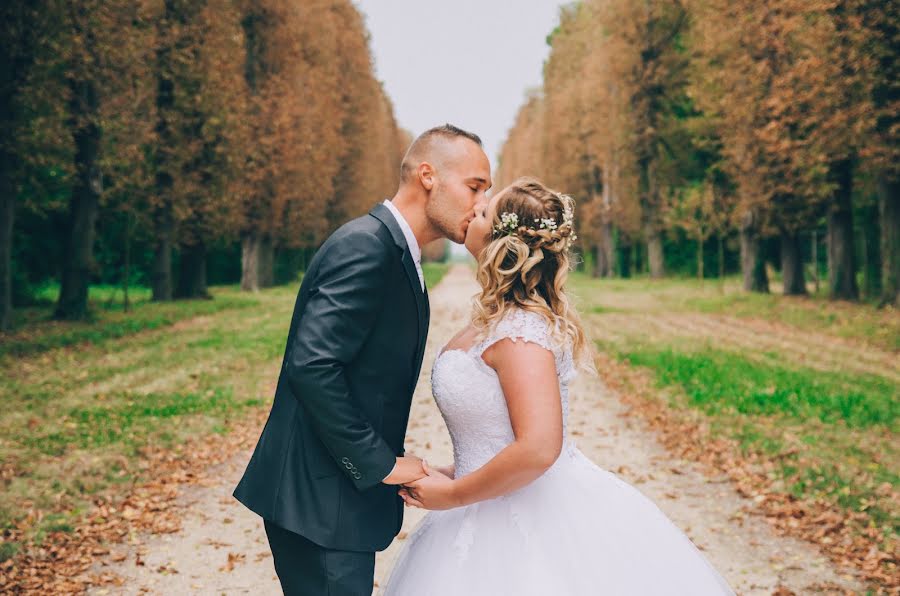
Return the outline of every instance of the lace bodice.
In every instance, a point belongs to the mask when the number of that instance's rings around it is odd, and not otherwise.
[[[516,308],[506,314],[490,334],[467,350],[459,349],[443,350],[433,364],[431,380],[433,394],[450,433],[453,446],[457,477],[465,475],[479,468],[515,439],[504,396],[496,372],[485,363],[481,356],[486,349],[503,338],[533,342],[553,352],[555,359],[562,403],[563,433],[565,438],[568,418],[568,385],[577,374],[569,344],[560,347],[554,344],[549,324],[542,315]]]

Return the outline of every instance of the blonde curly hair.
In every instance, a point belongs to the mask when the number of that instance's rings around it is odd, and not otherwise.
[[[487,336],[505,314],[515,307],[542,315],[553,330],[553,339],[559,345],[570,344],[575,362],[584,370],[594,372],[593,351],[578,314],[567,295],[565,285],[571,265],[569,249],[576,236],[573,223],[574,201],[571,197],[551,190],[534,178],[519,178],[501,192],[496,204],[489,243],[478,253],[476,278],[483,290],[473,298],[472,322],[481,337]]]

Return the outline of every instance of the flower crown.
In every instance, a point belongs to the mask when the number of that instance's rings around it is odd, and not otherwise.
[[[500,215],[501,222],[493,227],[494,232],[503,235],[514,235],[520,237],[519,228],[522,227],[533,230],[548,230],[553,233],[558,230],[560,226],[567,228],[570,234],[564,237],[566,241],[565,246],[567,250],[576,239],[577,241],[577,236],[574,232],[574,213],[570,207],[565,206],[563,212],[563,220],[561,224],[557,223],[554,218],[534,218],[534,225],[520,224],[518,214],[510,212],[505,212]]]

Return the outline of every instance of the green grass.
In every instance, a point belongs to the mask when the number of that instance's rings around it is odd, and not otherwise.
[[[430,290],[434,288],[438,284],[449,269],[449,264],[445,263],[427,262],[422,265],[425,282],[426,287]]]
[[[805,298],[743,292],[739,278],[701,282],[691,279],[652,280],[648,278],[597,280],[583,274],[574,274],[569,286],[599,348],[651,374],[657,388],[647,399],[662,399],[669,407],[701,412],[714,435],[735,440],[745,455],[757,455],[779,491],[801,498],[822,499],[849,510],[865,512],[870,522],[884,529],[886,536],[897,536],[900,512],[888,493],[900,483],[900,448],[898,416],[900,409],[900,386],[896,372],[897,353],[900,348],[900,318],[892,308],[880,310],[867,303],[832,302],[821,296]]]
[[[254,307],[259,303],[252,295],[239,293],[233,286],[212,289],[213,299],[156,303],[149,301],[149,290],[145,291],[147,299],[135,301],[131,312],[124,312],[119,301],[118,307],[109,307],[103,303],[103,292],[92,295],[90,320],[73,322],[51,321],[52,307],[31,307],[25,314],[16,314],[20,321],[12,333],[0,334],[0,358],[7,356],[19,357],[83,343],[101,344],[106,341],[123,337],[143,331],[169,326],[179,321],[202,315],[214,314],[224,310]]]
[[[900,314],[893,308],[879,309],[869,303],[855,303],[828,300],[824,295],[799,297],[743,292],[740,278],[730,277],[723,280],[700,280],[684,278],[670,278],[655,280],[645,277],[626,279],[597,279],[580,272],[571,275],[569,286],[580,299],[581,312],[630,312],[644,314],[667,312],[706,313],[777,322],[801,330],[827,333],[842,338],[853,339],[883,350],[900,352]]]
[[[881,311],[869,304],[857,304],[842,302],[833,302],[824,297],[805,298],[747,293],[735,293],[721,296],[698,296],[686,301],[684,308],[700,312],[721,313],[741,317],[752,317],[778,321],[801,329],[824,330],[836,336],[860,340],[884,349],[900,352],[900,315],[891,309]]]
[[[0,531],[17,523],[32,508],[42,513],[42,521],[31,528],[28,540],[38,542],[49,532],[71,531],[95,494],[114,494],[121,486],[145,479],[153,472],[140,466],[142,450],[148,446],[178,447],[187,439],[225,433],[238,420],[272,403],[271,387],[277,375],[298,288],[298,283],[244,294],[234,287],[212,287],[213,300],[153,303],[148,292],[137,291],[133,310],[127,313],[114,305],[122,299],[107,288],[92,292],[94,320],[84,323],[47,322],[52,303],[31,310],[16,331],[0,338],[0,439],[0,461],[9,474],[0,483]],[[423,268],[429,288],[435,287],[449,268],[446,264],[426,263]],[[8,542],[0,543],[0,561],[13,555],[21,546]]]
[[[758,453],[775,463],[774,471],[782,490],[798,497],[826,498],[844,508],[867,512],[872,522],[884,528],[889,535],[900,533],[900,512],[883,497],[883,485],[897,486],[900,481],[900,446],[897,441],[900,386],[879,376],[821,371],[779,363],[775,353],[769,362],[762,362],[734,352],[686,345],[650,346],[636,341],[627,345],[622,342],[598,344],[622,360],[652,372],[661,391],[672,407],[698,409],[708,417],[714,434],[737,440],[745,453]]]
[[[89,287],[88,295],[89,301],[107,309],[122,309],[124,305],[124,293],[121,286],[97,284]],[[36,302],[51,305],[57,300],[60,288],[58,283],[53,282],[45,284],[36,289],[33,297]],[[129,301],[133,305],[151,301],[152,293],[150,287],[138,286],[131,286],[129,290]]]
[[[168,424],[170,419],[197,414],[203,414],[223,417],[233,410],[260,405],[263,400],[256,398],[236,400],[230,387],[216,387],[201,393],[166,393],[137,395],[126,392],[120,395],[106,397],[109,405],[73,408],[64,414],[64,424],[62,428],[48,433],[34,433],[22,438],[22,445],[44,455],[63,455],[72,450],[101,448],[118,443],[125,445],[131,455],[146,443],[148,437]]]
[[[104,313],[94,325],[95,337],[86,340],[82,332],[92,331],[86,322],[74,336],[71,327],[36,330],[45,342],[24,354],[0,358],[0,398],[6,407],[0,412],[0,460],[12,475],[4,480],[0,494],[0,530],[18,522],[30,506],[46,514],[60,515],[57,522],[37,524],[28,539],[37,541],[44,533],[76,526],[79,514],[95,494],[114,493],[122,484],[137,481],[152,473],[138,465],[143,447],[150,445],[175,447],[189,438],[224,432],[251,409],[267,407],[271,399],[270,389],[283,348],[297,290],[297,284],[242,295],[233,288],[213,288],[214,300],[176,302],[164,304],[146,302],[130,313]],[[125,327],[127,317],[133,317],[138,322]],[[54,340],[54,329],[64,337]]]
[[[20,548],[20,543],[13,541],[2,541],[0,544],[0,563],[1,563],[11,558],[18,552]]]
[[[764,364],[750,360],[736,353],[708,348],[695,352],[666,348],[651,347],[638,349],[634,346],[619,354],[630,363],[652,369],[661,386],[676,385],[683,389],[692,404],[712,415],[722,409],[732,409],[741,414],[766,416],[777,415],[804,420],[814,417],[828,424],[842,423],[853,429],[879,425],[897,431],[897,418],[900,411],[900,387],[880,377],[788,367],[774,361]]]

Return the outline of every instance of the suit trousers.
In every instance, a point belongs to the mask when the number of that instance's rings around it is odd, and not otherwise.
[[[296,533],[287,530],[265,519],[264,524],[274,561],[275,569],[285,596],[371,596],[373,592],[375,553],[337,550],[325,548]]]

